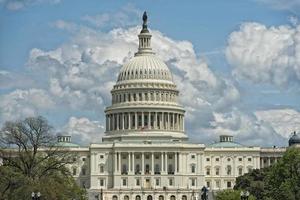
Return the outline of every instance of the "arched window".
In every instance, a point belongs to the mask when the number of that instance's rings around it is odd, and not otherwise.
[[[210,175],[210,168],[208,166],[206,169],[206,175]]]
[[[170,199],[171,200],[175,200],[176,199],[174,195],[172,195]]]
[[[221,168],[217,167],[215,169],[215,175],[218,175],[216,176],[220,175],[220,169]]]
[[[135,200],[141,200],[141,198],[138,194],[135,198]]]
[[[187,200],[187,196],[185,195],[183,195],[182,198],[182,200]]]
[[[147,200],[152,200],[152,196],[150,195],[148,195],[147,198]]]
[[[241,167],[238,168],[238,173],[239,175],[243,175],[243,168]]]
[[[124,198],[124,200],[129,200],[129,196],[127,195],[125,195]]]
[[[118,200],[118,198],[115,194],[112,199],[113,200]]]
[[[228,164],[226,168],[227,174],[227,175],[231,175],[231,170],[232,172],[231,168],[230,164],[229,166]]]
[[[159,198],[159,200],[164,200],[164,196],[160,195]]]

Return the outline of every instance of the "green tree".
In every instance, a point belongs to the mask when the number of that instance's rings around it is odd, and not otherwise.
[[[216,199],[217,200],[239,200],[241,199],[240,196],[241,191],[239,190],[224,190],[217,192]],[[255,197],[251,195],[249,196],[249,200],[255,200]]]
[[[265,180],[265,195],[266,199],[281,200],[283,199],[288,200],[300,200],[300,148],[289,148],[285,153],[282,159],[278,160],[280,161],[271,167],[270,170],[267,174]]]
[[[244,174],[244,175],[237,178],[236,180],[236,184],[234,188],[236,190],[246,190],[250,192],[257,200],[262,200],[264,197],[265,186],[264,185],[264,181],[267,171],[268,173],[269,168],[265,168],[261,169],[256,169],[252,170],[248,173]]]
[[[0,133],[0,158],[3,162],[3,164],[0,168],[0,200],[30,199],[31,192],[38,191],[42,193],[42,199],[56,200],[75,199],[86,199],[86,192],[78,186],[76,184],[68,169],[67,165],[72,163],[72,158],[75,156],[65,149],[62,149],[56,146],[56,140],[52,131],[52,127],[48,124],[47,120],[42,117],[31,117],[21,121],[13,122],[6,122]]]

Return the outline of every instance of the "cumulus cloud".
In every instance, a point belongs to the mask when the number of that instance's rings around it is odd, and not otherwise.
[[[35,48],[30,51],[27,67],[37,77],[43,77],[39,80],[40,91],[52,101],[48,103],[56,108],[65,108],[69,112],[69,116],[77,116],[69,119],[63,130],[73,135],[75,140],[86,144],[90,141],[99,141],[104,130],[102,124],[105,124],[104,111],[105,106],[109,106],[111,99],[110,91],[115,83],[120,67],[131,58],[137,50],[138,46],[137,36],[141,27],[115,28],[107,32],[96,31],[95,29],[59,20],[54,25],[58,28],[63,29],[72,33],[70,40],[64,43],[57,48],[49,51]],[[218,138],[218,135],[226,133],[235,135],[238,139],[247,144],[266,145],[265,141],[266,137],[274,139],[267,144],[272,145],[281,143],[280,137],[269,124],[257,119],[254,114],[242,112],[237,108],[240,101],[240,92],[233,81],[216,74],[211,70],[206,62],[198,57],[191,42],[187,41],[178,41],[166,36],[159,31],[151,30],[153,36],[152,45],[158,56],[167,63],[173,73],[174,80],[180,92],[180,101],[187,111],[186,116],[187,133],[193,141],[206,143]],[[29,110],[22,115],[31,115],[37,112],[39,108],[46,109],[46,106],[34,105],[28,102]],[[23,99],[10,106],[16,113],[23,113],[17,111],[22,110],[19,102],[27,103]],[[5,109],[5,104],[0,104],[0,109]],[[5,95],[0,98],[9,98]]]
[[[262,121],[258,120],[256,116],[250,113],[246,113],[235,108],[231,111],[226,113],[213,113],[214,118],[211,122],[210,127],[206,128],[200,129],[206,136],[212,140],[216,140],[216,137],[211,137],[217,135],[226,134],[235,136],[236,140],[242,144],[260,146],[274,146],[272,145],[286,146],[287,142],[286,138],[274,131],[273,127],[269,124]]]
[[[264,110],[256,111],[255,114],[259,120],[265,123],[267,123],[274,128],[277,133],[285,137],[286,138],[290,137],[291,133],[295,131],[300,133],[300,112],[296,110],[292,109],[272,109],[268,110]]]
[[[123,27],[136,25],[141,15],[141,11],[131,4],[127,4],[127,5],[123,7],[119,10],[115,12],[107,13],[101,13],[96,15],[90,16],[92,15],[86,15],[82,17],[82,20],[87,22],[96,27],[99,28],[106,26],[107,28],[108,24],[111,28],[118,27]]]
[[[54,103],[51,98],[46,91],[39,89],[35,89],[21,90],[17,89],[17,90],[11,92],[7,94],[2,95],[0,99],[1,99],[0,104],[0,122],[8,121],[9,120],[14,120],[30,116],[35,116],[39,114],[41,110],[48,110],[54,107]]]
[[[60,0],[2,0],[0,3],[3,3],[7,9],[12,11],[16,11],[26,8],[24,7],[32,6],[45,3],[51,4],[55,4],[60,3]]]
[[[104,132],[104,126],[98,121],[92,121],[87,118],[84,117],[80,118],[74,117],[70,117],[68,122],[67,123],[63,128],[63,132],[65,132],[69,135],[72,136],[72,140],[77,142],[80,144],[86,145],[90,143],[95,143],[100,142]]]
[[[228,45],[226,49],[226,57],[228,61],[234,68],[233,73],[237,78],[241,78],[249,80],[255,83],[266,83],[273,84],[279,87],[286,87],[290,85],[299,85],[300,81],[300,26],[293,27],[286,25],[276,27],[274,26],[270,27],[257,23],[245,23],[241,25],[240,29],[231,33],[228,41]]]

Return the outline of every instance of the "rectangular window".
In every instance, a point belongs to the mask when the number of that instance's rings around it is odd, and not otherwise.
[[[140,179],[136,179],[136,186],[140,186]]]
[[[216,181],[216,187],[219,188],[220,188],[220,181]]]
[[[206,175],[210,175],[210,169],[208,167],[206,170]]]
[[[86,175],[86,169],[84,168],[82,168],[82,175]]]
[[[83,156],[82,161],[85,161],[87,159],[84,157]]]
[[[227,188],[231,188],[231,182],[229,180],[227,183]]]
[[[104,157],[104,155],[100,155],[100,159],[103,159]]]
[[[104,173],[104,166],[102,164],[100,167],[100,173]]]
[[[244,169],[240,168],[239,168],[238,172],[239,170],[239,175],[242,175],[243,174],[243,170]]]
[[[77,173],[77,169],[75,168],[73,168],[73,175],[76,175]]]
[[[127,179],[125,178],[123,179],[122,180],[122,185],[125,186],[127,185]]]
[[[173,179],[171,177],[169,180],[169,186],[173,186]]]
[[[196,179],[191,179],[191,184],[192,186],[196,186]]]
[[[100,179],[100,186],[104,186],[104,179]]]
[[[219,158],[214,159],[218,162],[219,160]]]
[[[216,168],[216,175],[219,175],[219,168]]]
[[[241,162],[242,160],[242,158],[237,159]]]
[[[191,158],[194,159],[195,159],[195,155],[191,155]]]
[[[210,181],[207,181],[206,184],[206,185],[209,189],[210,185]]]
[[[160,181],[157,177],[157,179],[155,179],[156,186],[159,186],[160,185]]]
[[[248,158],[248,161],[251,162],[253,160],[250,158]]]
[[[210,161],[210,158],[206,158],[206,161]]]

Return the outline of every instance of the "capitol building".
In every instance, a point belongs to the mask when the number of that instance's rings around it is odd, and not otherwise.
[[[269,148],[246,146],[235,142],[233,137],[229,135],[220,135],[219,142],[207,145],[189,142],[187,133],[185,131],[185,109],[178,102],[179,92],[173,80],[171,72],[166,64],[157,57],[151,46],[151,34],[147,27],[147,15],[144,13],[142,30],[138,36],[139,47],[133,58],[121,68],[116,82],[111,91],[112,99],[111,105],[105,109],[106,123],[106,131],[101,143],[91,144],[87,147],[80,146],[71,142],[71,136],[58,136],[59,145],[77,154],[74,164],[69,166],[72,174],[80,186],[87,188],[89,199],[116,200],[184,200],[199,199],[199,192],[204,185],[211,191],[233,188],[237,177],[246,173],[253,169],[257,169],[269,166],[276,162],[287,149],[275,147]],[[296,133],[290,140],[290,145],[300,145],[300,138]]]

